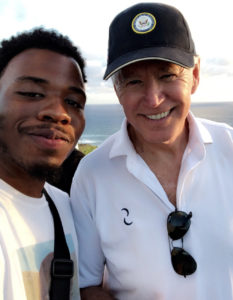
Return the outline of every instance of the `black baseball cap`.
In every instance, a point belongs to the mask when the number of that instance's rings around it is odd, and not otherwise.
[[[171,6],[159,3],[139,3],[119,13],[113,20],[110,26],[109,31],[108,58],[106,71],[104,75],[105,80],[112,76],[118,70],[132,63],[144,60],[153,59],[168,61],[187,68],[194,66],[194,56],[196,55],[195,46],[191,36],[191,33],[187,23],[180,11]]]

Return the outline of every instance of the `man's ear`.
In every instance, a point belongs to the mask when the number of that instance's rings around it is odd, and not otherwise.
[[[191,93],[194,94],[199,84],[200,78],[200,57],[195,57],[194,60],[195,60],[195,64],[192,70],[193,81]]]
[[[118,91],[115,83],[113,83],[114,90],[117,96],[118,96]]]
[[[121,102],[121,98],[119,94],[119,85],[118,88],[116,83],[113,83],[113,86],[117,97],[120,104],[123,104]]]

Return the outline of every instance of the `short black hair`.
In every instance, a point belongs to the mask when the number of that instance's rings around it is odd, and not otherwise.
[[[85,62],[82,56],[78,47],[74,46],[70,39],[54,30],[50,30],[39,27],[40,28],[35,28],[29,31],[26,31],[15,36],[13,36],[9,39],[2,40],[0,46],[0,77],[7,66],[11,59],[20,53],[28,49],[34,48],[39,49],[43,49],[50,50],[74,59],[78,64],[81,70],[84,82],[86,82],[85,66]]]

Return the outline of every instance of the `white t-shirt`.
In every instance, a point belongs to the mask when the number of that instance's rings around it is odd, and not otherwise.
[[[136,152],[128,136],[125,121],[120,131],[112,136],[101,146],[82,160],[75,174],[71,191],[71,198],[79,244],[80,287],[84,287],[101,284],[105,266],[106,264],[105,284],[111,291],[116,299],[123,300],[210,300],[233,300],[233,129],[227,125],[204,120],[196,119],[189,113],[188,119],[190,128],[189,142],[184,153],[177,186],[177,209],[187,213],[192,212],[191,224],[190,228],[183,238],[183,248],[193,256],[197,263],[197,271],[186,278],[177,274],[172,268],[167,228],[167,216],[175,209],[158,180],[144,161]],[[173,241],[174,246],[182,247],[182,241]]]
[[[44,300],[49,299],[48,291],[50,284],[50,264],[53,257],[54,241],[54,230],[53,219],[47,202],[44,196],[40,198],[34,198],[24,195],[0,179],[0,300]],[[46,189],[55,203],[61,218],[67,242],[75,268],[75,274],[72,280],[71,300],[80,299],[78,287],[77,270],[77,241],[72,216],[68,199],[68,195],[46,183]]]

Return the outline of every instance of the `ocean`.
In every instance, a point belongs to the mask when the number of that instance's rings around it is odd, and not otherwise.
[[[85,109],[86,125],[84,132],[80,138],[79,143],[90,144],[98,146],[109,136],[119,130],[123,119],[124,115],[122,108],[119,104],[96,105],[92,105],[88,104]],[[233,126],[233,102],[217,102],[213,103],[193,103],[191,106],[191,110],[195,116],[205,118],[216,121],[226,123]]]

